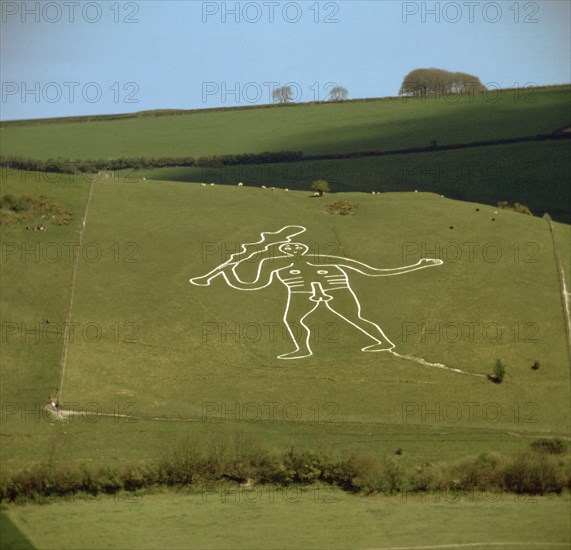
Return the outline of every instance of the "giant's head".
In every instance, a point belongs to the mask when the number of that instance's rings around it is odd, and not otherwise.
[[[279,246],[279,250],[288,256],[294,257],[298,257],[304,255],[309,251],[309,247],[302,243],[297,243],[285,243]]]

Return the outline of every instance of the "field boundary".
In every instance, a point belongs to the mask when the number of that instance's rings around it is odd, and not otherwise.
[[[549,227],[552,240],[556,265],[560,286],[563,313],[566,326],[567,346],[568,355],[571,363],[571,315],[569,301],[570,294],[567,288],[563,266],[560,259],[555,238],[555,234],[552,220],[549,214],[545,214],[544,218],[547,222]]]
[[[522,136],[510,138],[504,138],[440,145],[434,145],[419,147],[389,150],[377,150],[343,153],[336,153],[316,155],[303,155],[301,159],[295,162],[326,160],[337,160],[366,157],[428,153],[451,150],[520,143],[528,142],[560,140],[571,139],[571,133],[567,133],[562,131],[557,131],[549,134],[539,134],[527,136]]]
[[[69,329],[71,321],[74,293],[78,267],[82,242],[85,231],[87,217],[93,191],[95,180],[92,179],[80,228],[78,244],[78,252],[75,256],[72,268],[72,273],[69,291],[69,299],[64,328],[62,350],[60,361],[60,375],[57,392],[57,402],[61,401],[67,356],[67,350],[69,342]]]
[[[100,170],[147,169],[183,167],[205,167],[276,164],[342,160],[386,156],[419,154],[473,148],[534,142],[567,140],[571,138],[571,133],[558,129],[551,133],[447,144],[443,145],[432,144],[428,146],[395,149],[313,154],[307,155],[300,151],[267,151],[260,153],[226,154],[196,157],[161,157],[153,163],[143,160],[147,158],[121,157],[107,159],[83,158],[73,160],[67,159],[55,161],[52,159],[44,160],[15,156],[0,156],[0,166],[16,169],[60,173],[87,173]]]
[[[84,122],[93,122],[128,119],[161,117],[166,116],[177,116],[208,113],[212,112],[267,109],[278,108],[292,108],[306,106],[357,103],[364,103],[392,101],[398,100],[403,102],[414,101],[427,101],[419,97],[397,95],[391,96],[347,99],[340,101],[314,101],[283,103],[274,103],[247,105],[242,105],[193,109],[160,109],[137,111],[129,113],[124,113],[93,115],[83,115],[33,119],[19,119],[0,121],[0,127],[48,124],[54,124]],[[558,84],[525,87],[526,90],[551,90],[555,91],[570,88],[568,83]],[[501,91],[520,90],[519,86],[494,89],[495,92]],[[455,95],[459,96],[469,96],[473,93],[469,91]]]

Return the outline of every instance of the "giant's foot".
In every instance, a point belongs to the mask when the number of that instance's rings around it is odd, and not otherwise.
[[[278,359],[299,359],[311,356],[312,352],[309,350],[302,350],[300,349],[284,354],[278,356]]]
[[[389,342],[381,342],[374,344],[364,347],[361,351],[367,352],[371,352],[390,351],[394,348],[393,344]]]

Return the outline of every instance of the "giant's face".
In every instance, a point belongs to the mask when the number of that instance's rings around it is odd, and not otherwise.
[[[296,257],[302,256],[308,252],[309,248],[307,245],[300,243],[285,243],[279,246],[279,250],[289,256]]]

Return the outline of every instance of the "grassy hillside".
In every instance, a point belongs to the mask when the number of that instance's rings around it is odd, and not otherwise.
[[[49,191],[76,213],[73,227],[49,226],[47,233],[33,233],[17,225],[3,230],[3,243],[20,251],[5,256],[2,266],[3,285],[11,290],[2,296],[2,318],[16,333],[3,334],[2,400],[17,409],[6,417],[4,459],[13,466],[42,457],[74,461],[148,457],[157,452],[157,440],[166,442],[186,431],[233,430],[233,422],[202,422],[205,403],[216,403],[219,413],[237,403],[295,402],[302,410],[301,422],[239,422],[239,427],[256,432],[278,447],[290,441],[311,442],[318,433],[332,448],[343,449],[360,440],[386,452],[405,441],[411,461],[427,455],[441,460],[458,452],[470,453],[486,441],[499,451],[519,443],[517,433],[564,433],[569,427],[569,376],[561,298],[550,233],[545,220],[474,204],[458,202],[425,193],[367,195],[346,193],[338,196],[358,206],[354,217],[327,214],[323,200],[309,199],[307,193],[265,192],[259,189],[191,186],[176,182],[95,183],[76,282],[72,314],[76,337],[69,343],[62,399],[76,408],[139,415],[138,422],[79,419],[66,425],[51,425],[45,414],[20,414],[23,405],[40,409],[57,385],[62,339],[51,338],[38,323],[47,316],[56,331],[64,323],[68,291],[51,293],[49,288],[68,289],[72,266],[65,254],[56,262],[45,259],[46,244],[76,241],[88,184],[79,180],[72,185],[63,181],[49,185]],[[425,367],[411,361],[360,351],[368,338],[326,311],[315,314],[315,356],[295,362],[284,362],[275,358],[291,348],[281,323],[286,295],[278,284],[251,294],[236,291],[218,281],[210,287],[192,287],[187,279],[206,273],[239,247],[239,243],[256,240],[262,231],[278,229],[290,223],[308,227],[301,240],[316,249],[387,268],[410,264],[425,256],[439,256],[446,262],[441,267],[378,280],[354,274],[352,284],[363,305],[365,316],[379,322],[400,353],[456,367],[469,373],[488,373],[497,357],[507,364],[507,381],[497,386],[484,379]],[[444,423],[451,439],[439,435],[443,422],[423,417],[422,410],[455,401],[500,404],[502,416],[492,423],[482,415]],[[2,191],[47,191],[45,183],[23,184],[14,176]],[[564,250],[569,240],[569,227],[555,224]],[[195,419],[199,422],[155,422],[151,418]],[[40,251],[40,257],[20,255],[23,246]],[[403,407],[410,402],[417,412],[403,420]],[[529,368],[538,359],[543,367],[537,372]],[[38,332],[22,333],[21,323]],[[323,407],[316,422],[314,405]],[[442,447],[433,447],[434,436]]]
[[[43,408],[59,385],[63,328],[73,267],[70,245],[78,240],[90,187],[89,178],[10,172],[2,184],[2,193],[48,195],[74,212],[70,226],[56,226],[45,220],[47,232],[34,232],[18,224],[2,228],[2,361],[1,380],[3,476],[40,463],[55,467],[118,467],[156,462],[163,452],[183,440],[222,440],[238,432],[251,435],[270,448],[320,448],[332,456],[344,456],[358,448],[395,458],[395,448],[405,449],[398,462],[409,469],[425,462],[443,463],[488,451],[512,453],[538,437],[565,437],[569,430],[569,371],[563,310],[552,236],[545,220],[474,203],[456,201],[430,193],[341,194],[313,200],[304,192],[166,182],[95,180],[78,262],[71,319],[74,331],[69,343],[61,397],[63,407],[84,413],[58,422]],[[499,503],[426,501],[357,498],[337,491],[335,504],[310,501],[234,506],[192,495],[121,496],[86,502],[8,508],[11,540],[25,544],[16,527],[38,548],[122,545],[144,547],[189,545],[188,528],[195,547],[236,547],[244,525],[255,526],[260,548],[288,539],[289,547],[346,547],[349,540],[361,547],[427,543],[440,544],[533,541],[550,548],[567,542],[569,497],[541,499],[536,507],[506,495]],[[258,292],[238,292],[217,280],[209,287],[190,286],[188,279],[208,272],[247,242],[290,223],[308,228],[298,239],[314,251],[356,259],[376,267],[395,267],[414,263],[422,257],[441,257],[444,265],[387,279],[351,275],[351,285],[361,301],[364,316],[380,324],[400,353],[463,370],[466,374],[424,366],[412,360],[361,351],[368,338],[323,308],[312,317],[314,357],[286,362],[275,357],[291,348],[281,322],[287,293],[278,282]],[[555,223],[555,240],[569,280],[570,228]],[[496,358],[504,360],[508,371],[502,385],[470,374],[489,373]],[[336,199],[354,203],[354,216],[331,215],[324,206]],[[161,518],[160,526],[150,532],[132,516]],[[432,528],[444,511],[453,518],[451,530]],[[331,540],[331,529],[349,514],[354,520]],[[319,530],[290,529],[312,517]],[[93,532],[94,517],[107,518],[112,513],[115,519]],[[538,371],[530,369],[534,361],[542,363]],[[223,527],[212,517],[225,517]]]
[[[433,140],[440,145],[455,143],[549,133],[569,123],[569,105],[571,89],[567,86],[525,91],[504,90],[486,97],[456,96],[453,101],[433,98],[427,100],[398,98],[379,101],[305,105],[256,109],[237,109],[157,117],[135,118],[108,121],[74,122],[34,125],[7,125],[2,128],[2,154],[44,159],[51,158],[106,158],[152,156],[197,156],[291,150],[312,154],[405,148],[430,145]]]

